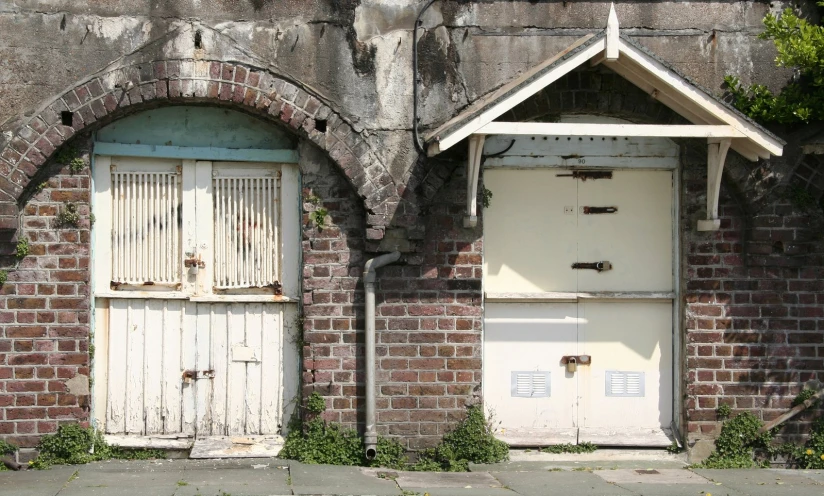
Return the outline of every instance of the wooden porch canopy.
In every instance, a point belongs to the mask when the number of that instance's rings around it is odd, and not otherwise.
[[[718,215],[718,200],[722,173],[727,152],[730,148],[752,161],[781,155],[785,142],[706,90],[700,87],[627,36],[620,33],[616,11],[611,5],[606,29],[600,33],[583,37],[563,51],[529,70],[524,74],[479,99],[458,115],[425,136],[427,154],[433,156],[468,138],[469,153],[466,228],[477,224],[476,205],[478,178],[486,135],[667,137],[680,138],[705,138],[708,144],[707,218],[698,222],[698,230],[717,230],[720,226]],[[603,62],[612,70],[685,118],[692,125],[584,124],[528,122],[500,122],[495,119],[583,64],[597,65]]]

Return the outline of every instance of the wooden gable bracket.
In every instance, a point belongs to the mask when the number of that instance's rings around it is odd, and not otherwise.
[[[726,157],[731,144],[731,138],[708,138],[707,179],[707,220],[698,220],[697,227],[697,231],[714,231],[720,229],[720,220],[718,217],[718,207],[722,175]]]
[[[472,134],[468,140],[469,152],[468,157],[467,180],[467,206],[466,210],[467,214],[464,218],[463,225],[466,228],[473,228],[477,226],[477,198],[478,192],[479,174],[482,164],[482,158],[484,145],[486,136],[483,134]]]

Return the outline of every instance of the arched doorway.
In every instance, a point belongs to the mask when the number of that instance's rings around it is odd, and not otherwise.
[[[245,114],[215,107],[170,106],[134,114],[98,130],[94,144],[93,175],[94,251],[92,272],[95,315],[94,416],[97,426],[120,445],[188,446],[195,439],[241,436],[251,439],[249,449],[260,455],[277,449],[288,408],[298,390],[298,356],[291,333],[297,323],[300,235],[299,178],[295,140],[277,128]]]

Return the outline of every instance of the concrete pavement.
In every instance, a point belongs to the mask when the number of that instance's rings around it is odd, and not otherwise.
[[[269,496],[292,495],[483,496],[542,496],[552,494],[583,496],[709,496],[813,496],[824,495],[824,470],[688,470],[682,457],[650,452],[634,458],[616,450],[599,450],[587,455],[551,455],[533,452],[513,451],[512,461],[490,465],[473,465],[468,473],[420,473],[368,468],[309,465],[278,459],[112,461],[70,467],[55,467],[46,471],[0,472],[0,496]]]

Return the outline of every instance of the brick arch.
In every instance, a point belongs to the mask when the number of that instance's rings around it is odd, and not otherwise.
[[[167,104],[201,103],[223,105],[260,116],[267,120],[289,129],[295,134],[311,141],[326,152],[364,201],[365,209],[379,219],[392,215],[398,203],[398,190],[385,165],[381,163],[363,136],[321,98],[298,83],[283,78],[264,69],[242,64],[217,61],[166,60],[147,63],[136,63],[98,73],[46,103],[20,127],[0,150],[0,230],[8,234],[18,229],[18,202],[27,185],[54,152],[77,133],[91,131],[131,113]],[[373,238],[381,239],[384,228],[382,224],[373,226]],[[63,125],[63,112],[71,113],[72,126]],[[318,123],[325,123],[325,130],[318,130]]]

